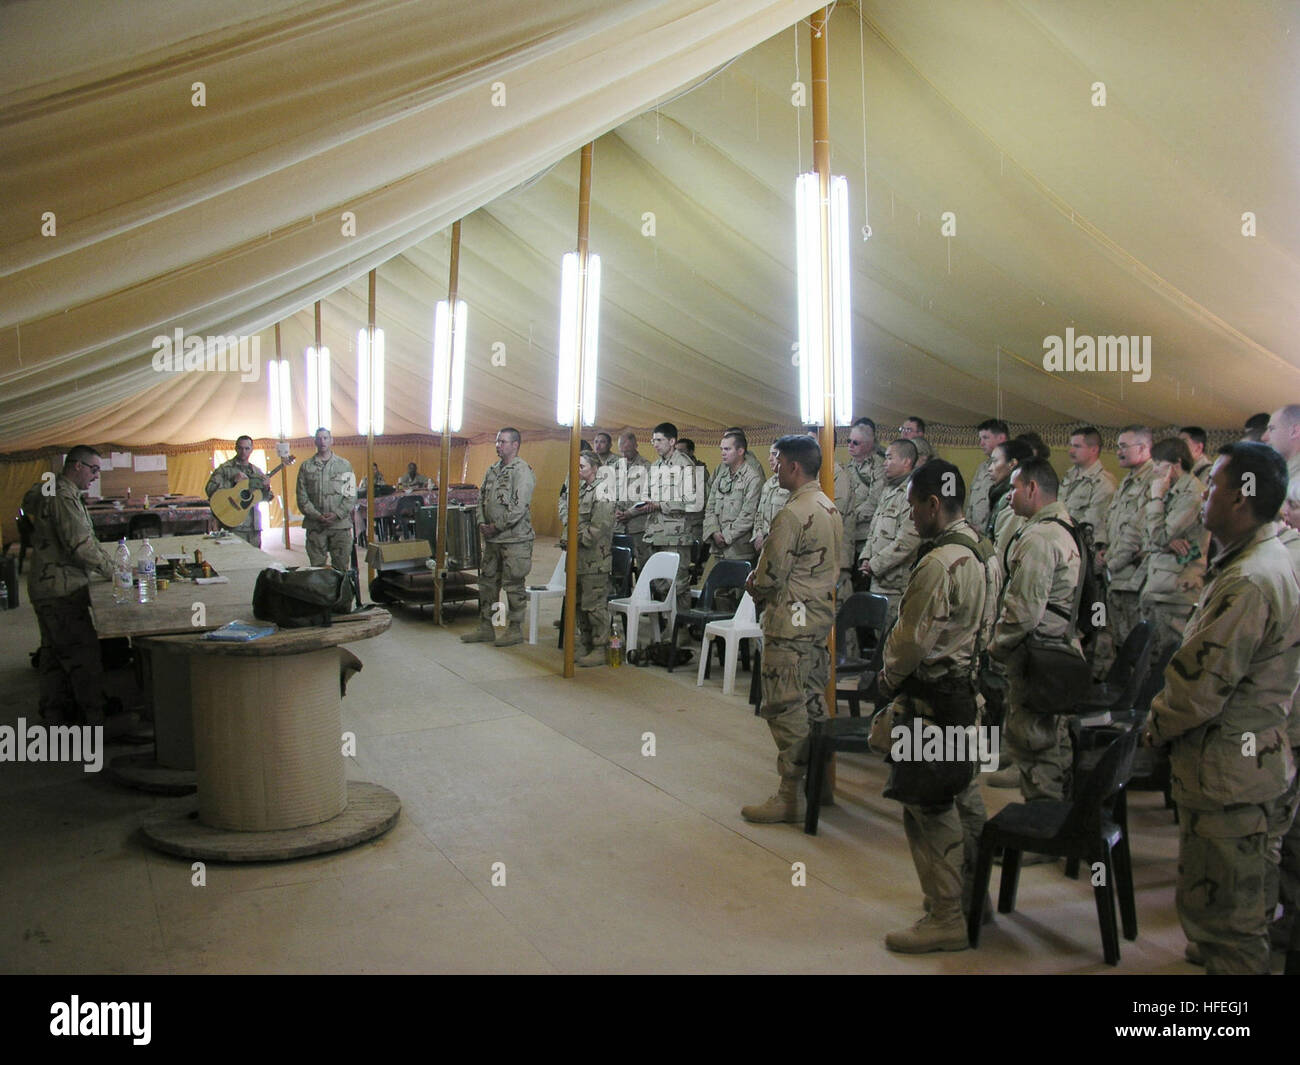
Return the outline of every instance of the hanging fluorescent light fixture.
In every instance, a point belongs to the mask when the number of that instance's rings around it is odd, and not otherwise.
[[[332,431],[331,422],[332,409],[330,355],[328,347],[323,346],[319,348],[309,347],[306,352],[306,365],[308,424],[308,429],[313,432],[322,427]]]
[[[468,314],[466,300],[456,300],[454,330],[447,299],[436,304],[434,335],[433,368],[430,426],[436,432],[458,432],[462,425],[464,389],[465,352]],[[450,384],[450,408],[448,404],[448,388]]]
[[[559,425],[571,427],[574,423],[573,403],[578,361],[578,324],[580,286],[582,280],[578,254],[572,251],[562,258],[561,319],[559,341],[559,367],[557,390],[557,421]],[[587,260],[582,376],[583,390],[580,400],[582,426],[595,425],[598,351],[600,285],[600,257],[589,253]]]
[[[270,359],[269,364],[268,385],[271,427],[273,436],[284,438],[291,435],[292,397],[290,387],[290,372],[288,360]]]
[[[797,178],[796,189],[799,365],[801,413],[805,424],[821,425],[824,420],[824,402],[827,385],[823,372],[823,329],[830,329],[835,399],[834,417],[837,425],[848,425],[852,419],[852,366],[848,188],[845,176],[832,176],[830,186],[830,266],[831,322],[823,322],[821,230],[819,180],[817,173],[804,173]]]
[[[359,331],[357,341],[358,363],[358,433],[364,435],[370,432],[372,424],[374,435],[383,435],[384,425],[384,331],[377,327],[374,331],[373,381],[370,372],[371,361],[370,356],[369,330],[365,327]]]

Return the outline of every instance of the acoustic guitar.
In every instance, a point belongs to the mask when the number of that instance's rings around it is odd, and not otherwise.
[[[258,490],[247,487],[247,482],[241,482],[235,486],[228,488],[217,488],[209,497],[209,502],[213,515],[226,528],[237,528],[245,521],[251,508],[264,501],[270,501],[273,495],[270,489]],[[289,456],[286,460],[265,475],[268,483],[281,469],[296,462],[296,456]]]

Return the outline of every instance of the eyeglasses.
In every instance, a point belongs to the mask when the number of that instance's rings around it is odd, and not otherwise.
[[[97,473],[100,472],[101,467],[97,465],[92,466],[80,460],[76,460],[78,464]]]

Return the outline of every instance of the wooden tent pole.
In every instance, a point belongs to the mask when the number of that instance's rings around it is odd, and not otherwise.
[[[285,551],[290,548],[289,525],[290,513],[288,503],[287,466],[282,465],[281,474],[282,489],[281,494],[281,503],[283,527],[283,538]],[[281,350],[281,333],[280,324],[278,321],[275,325],[275,335],[276,357],[277,362],[282,359]],[[282,424],[280,436],[280,442],[285,441],[284,428]]]
[[[583,374],[589,243],[589,222],[593,145],[590,141],[581,150],[578,214],[577,249],[579,260],[579,286],[576,325],[576,365],[575,369],[567,485],[568,519],[566,533],[566,560],[563,676],[570,679],[575,675],[575,640],[577,604],[578,500],[580,492],[578,465],[583,413],[581,404],[584,388]]]
[[[820,485],[829,499],[835,499],[835,453],[834,386],[831,323],[829,190],[830,186],[829,94],[828,81],[828,22],[830,7],[813,13],[811,17],[811,44],[813,155],[819,188],[822,265],[822,352],[808,354],[823,361],[824,413],[820,441],[823,459],[820,474]],[[836,713],[835,632],[833,626],[828,638],[830,664],[826,695],[829,715]]]
[[[448,518],[447,509],[450,498],[451,437],[449,424],[455,343],[455,326],[461,234],[461,220],[456,220],[452,227],[448,290],[449,319],[451,326],[449,341],[445,387],[446,403],[440,415],[442,430],[440,441],[440,471],[438,483],[438,504],[436,522],[435,616],[438,624],[443,624],[443,609]]]
[[[374,412],[375,364],[376,298],[377,268],[369,271],[368,286],[368,335],[367,374],[369,382],[368,394],[370,409],[367,413],[367,457],[366,461],[367,505],[367,586],[373,582],[375,574],[370,558],[369,545],[377,540],[374,500]]]

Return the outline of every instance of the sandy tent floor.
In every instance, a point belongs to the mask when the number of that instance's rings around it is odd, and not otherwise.
[[[746,703],[743,673],[737,695],[723,697],[718,676],[696,689],[694,669],[587,669],[565,682],[553,639],[503,650],[457,641],[473,622],[468,611],[446,632],[412,610],[397,608],[391,632],[354,648],[366,665],[343,702],[344,726],[358,737],[348,777],[379,782],[398,793],[404,806],[395,830],[375,842],[336,855],[254,866],[208,864],[206,887],[191,887],[191,863],[149,850],[136,830],[144,818],[190,800],[147,796],[71,765],[0,764],[0,889],[10,913],[0,932],[0,970],[11,972],[1006,972],[1197,972],[1182,960],[1184,940],[1173,910],[1178,830],[1157,794],[1135,794],[1130,804],[1140,936],[1123,944],[1119,970],[1104,966],[1089,882],[1065,880],[1059,865],[1024,870],[1017,911],[986,930],[979,950],[905,958],[885,951],[882,936],[920,916],[920,893],[902,832],[900,805],[881,797],[886,768],[876,757],[840,756],[837,806],[824,812],[817,838],[793,826],[747,825],[738,807],[770,795],[775,782],[772,740]],[[36,676],[26,660],[39,638],[27,604],[0,617],[0,724],[36,715]],[[547,540],[535,552],[533,580],[545,579],[555,564],[555,545]],[[991,811],[1015,793],[985,789]],[[806,864],[807,885],[792,886],[794,862]],[[542,607],[546,634],[559,608],[554,599]],[[655,733],[656,756],[641,755],[646,732]],[[506,884],[492,886],[493,864],[504,863]]]

